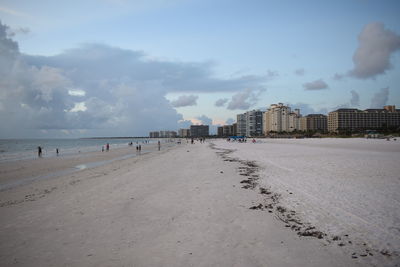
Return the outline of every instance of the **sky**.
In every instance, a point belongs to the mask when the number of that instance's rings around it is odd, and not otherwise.
[[[363,109],[381,108],[385,105],[400,105],[400,1],[354,0],[333,1],[257,0],[246,1],[234,0],[89,0],[85,1],[17,0],[0,0],[0,138],[68,138],[102,136],[147,136],[149,131],[186,129],[191,124],[210,124],[213,132],[218,125],[233,123],[237,114],[256,109],[266,110],[273,103],[283,103],[300,110],[303,115],[329,112],[343,107]]]

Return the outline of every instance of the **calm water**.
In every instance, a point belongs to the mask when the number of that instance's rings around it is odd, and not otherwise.
[[[81,152],[86,152],[101,151],[102,147],[109,143],[110,145],[110,149],[123,147],[127,147],[131,141],[135,147],[137,141],[140,145],[145,141],[152,143],[158,141],[149,139],[6,139],[0,139],[0,162],[8,161],[12,161],[24,159],[31,159],[37,157],[37,147],[41,146],[43,150],[43,157],[51,157],[56,156],[56,148],[58,148],[61,155],[70,155],[77,154]]]

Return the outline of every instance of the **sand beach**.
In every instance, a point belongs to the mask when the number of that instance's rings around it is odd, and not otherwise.
[[[283,140],[261,139],[254,143],[234,143],[223,140],[209,140],[203,144],[181,144],[131,157],[131,148],[117,149],[108,153],[97,152],[64,158],[48,158],[4,163],[0,163],[0,210],[0,262],[1,266],[399,266],[400,210],[400,141],[349,139],[325,139]],[[64,172],[80,165],[87,167]]]

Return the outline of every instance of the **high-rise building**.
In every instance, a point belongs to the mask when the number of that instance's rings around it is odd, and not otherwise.
[[[327,132],[328,129],[327,124],[327,116],[322,114],[311,114],[307,115],[307,129],[310,130],[314,131]]]
[[[159,138],[160,136],[158,131],[153,131],[155,132],[150,132],[149,135],[150,138]]]
[[[263,135],[263,112],[259,110],[251,110],[253,111],[248,111],[245,113],[246,129],[246,133],[245,135],[249,137],[254,136],[259,136]]]
[[[233,134],[233,125],[224,125],[223,128],[223,136],[232,136]]]
[[[246,115],[244,114],[237,114],[237,135],[240,136],[245,136],[246,134]]]
[[[190,129],[179,129],[178,134],[180,137],[189,137],[190,135]]]
[[[178,134],[174,131],[157,131],[153,132],[150,132],[149,135],[150,138],[175,138],[177,135]]]
[[[191,125],[190,128],[190,136],[193,137],[205,137],[209,136],[209,126],[207,125]]]
[[[400,110],[396,109],[395,110],[395,106],[386,106],[382,109],[368,109],[364,110],[354,109],[339,109],[328,114],[328,131],[337,133],[344,132],[354,132],[378,129],[396,128],[400,127]]]
[[[233,130],[232,134],[233,136],[237,136],[237,123],[233,123],[232,126],[232,132]]]
[[[225,136],[223,134],[223,126],[219,126],[218,128],[217,126],[217,136],[221,137]]]
[[[300,130],[307,131],[316,131],[324,133],[328,131],[327,124],[327,116],[322,114],[310,114],[300,119]]]
[[[275,132],[291,132],[295,130],[300,130],[300,117],[301,117],[299,108],[292,112],[289,106],[285,106],[282,102],[277,104],[272,104],[268,110],[264,113],[263,118],[263,131],[265,135],[272,131]]]

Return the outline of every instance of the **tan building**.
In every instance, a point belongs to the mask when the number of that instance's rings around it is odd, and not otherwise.
[[[382,109],[368,109],[364,110],[352,109],[339,109],[335,111],[329,113],[328,118],[328,131],[337,133],[344,132],[353,132],[377,129],[394,128],[400,127],[400,110],[396,109],[395,110],[395,106],[386,106]]]
[[[307,131],[307,117],[301,117],[300,119],[299,117],[300,125],[300,131]]]
[[[301,125],[300,129],[304,131],[316,131],[323,132],[321,133],[327,132],[328,128],[327,127],[327,116],[322,114],[310,114],[306,116],[301,118]]]
[[[236,123],[232,125],[227,125],[221,126],[217,128],[217,135],[220,137],[225,137],[232,136],[236,135],[236,130],[235,132],[236,124]]]
[[[178,134],[180,137],[189,137],[190,135],[190,129],[179,129]]]
[[[264,134],[268,134],[270,132],[291,132],[295,130],[300,130],[300,110],[296,109],[293,113],[288,105],[287,107],[281,103],[277,104],[272,104],[268,110],[263,114],[263,130]]]

